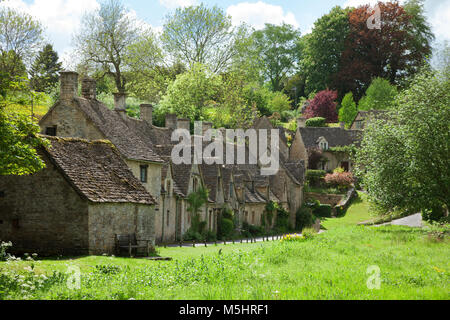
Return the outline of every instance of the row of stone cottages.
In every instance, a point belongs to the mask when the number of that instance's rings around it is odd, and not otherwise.
[[[216,232],[219,215],[224,207],[232,208],[241,225],[244,221],[260,227],[266,204],[270,201],[281,203],[290,214],[290,223],[295,226],[295,214],[303,201],[303,188],[308,159],[308,148],[320,147],[326,151],[329,147],[352,144],[355,138],[355,130],[346,130],[342,128],[305,128],[305,119],[299,119],[297,132],[288,132],[280,127],[280,170],[274,176],[262,176],[258,165],[176,165],[171,162],[170,155],[174,144],[171,140],[172,131],[177,128],[189,128],[190,121],[168,113],[165,128],[152,125],[152,105],[140,105],[140,120],[128,117],[125,110],[125,95],[115,94],[115,110],[110,110],[96,98],[96,85],[94,80],[87,78],[82,79],[81,96],[78,96],[78,74],[74,72],[62,72],[60,78],[61,83],[60,99],[40,121],[41,133],[49,139],[51,147],[39,149],[39,154],[46,164],[46,168],[31,176],[0,176],[0,240],[13,241],[16,252],[34,252],[47,255],[60,254],[101,254],[114,252],[116,234],[135,233],[138,239],[151,240],[153,244],[174,242],[182,238],[191,225],[191,215],[188,211],[187,196],[201,186],[209,189],[209,201],[200,212],[208,230]],[[338,166],[352,167],[346,154],[337,159],[331,152],[328,170]],[[255,119],[253,129],[272,129],[271,121],[263,117]],[[292,136],[292,144],[288,146],[287,135]],[[204,130],[211,128],[211,123],[204,123]]]

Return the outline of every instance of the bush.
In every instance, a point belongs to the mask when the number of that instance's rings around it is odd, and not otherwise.
[[[234,230],[234,224],[232,220],[224,218],[222,218],[219,223],[218,227],[219,235],[220,238],[223,239],[227,237],[231,236]]]
[[[297,231],[301,231],[305,228],[312,226],[314,223],[314,217],[312,213],[312,210],[306,206],[301,206],[303,207],[299,208],[296,214],[296,229]]]
[[[302,234],[303,238],[307,239],[311,239],[315,237],[317,233],[315,229],[313,228],[305,228],[302,232]]]
[[[313,117],[315,118],[311,118],[306,121],[306,127],[325,127],[326,125],[326,119],[322,117]]]
[[[309,186],[320,186],[324,181],[324,177],[326,176],[326,172],[323,170],[307,170],[306,173],[306,179]]]
[[[331,205],[325,204],[321,204],[320,206],[313,211],[314,215],[321,218],[330,218],[332,214],[332,209]]]
[[[264,234],[264,230],[263,227],[260,227],[248,224],[249,223],[245,222],[243,224],[243,230],[242,234],[247,237],[255,237],[260,236]]]
[[[349,172],[340,172],[336,170],[335,171],[335,172],[331,174],[327,174],[324,179],[326,184],[341,189],[345,189],[351,187],[354,182],[353,174]]]
[[[203,234],[203,239],[207,241],[208,242],[213,242],[217,240],[217,236],[215,232],[211,231],[208,231]]]
[[[436,205],[436,206],[430,209],[422,211],[422,216],[423,220],[430,222],[438,222],[443,221],[446,216],[446,211],[442,206]]]
[[[202,241],[203,239],[202,235],[198,232],[195,231],[191,229],[189,229],[185,234],[183,237],[183,240],[186,241]]]
[[[289,220],[289,212],[288,212],[280,205],[278,205],[277,210],[277,215],[276,219],[275,228],[276,231],[281,233],[285,233],[291,230],[291,228]]]

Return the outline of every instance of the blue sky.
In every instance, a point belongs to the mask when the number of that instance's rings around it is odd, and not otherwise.
[[[125,4],[137,18],[150,25],[156,30],[160,30],[163,24],[165,16],[177,7],[195,4],[202,2],[210,6],[217,5],[222,8],[232,17],[233,23],[237,24],[242,21],[247,23],[259,29],[266,23],[278,24],[285,22],[292,24],[299,28],[303,34],[310,31],[316,19],[330,11],[331,8],[337,5],[344,6],[356,6],[368,3],[374,4],[376,0],[297,0],[291,1],[281,0],[152,0],[123,0]],[[71,43],[72,35],[79,27],[80,19],[85,12],[95,10],[99,5],[100,0],[4,0],[0,5],[13,7],[29,13],[41,21],[45,27],[47,40],[54,45],[66,65],[72,60],[70,53],[72,49]],[[450,41],[450,29],[448,22],[450,18],[450,0],[425,0],[425,9],[429,20],[437,37],[437,42]]]

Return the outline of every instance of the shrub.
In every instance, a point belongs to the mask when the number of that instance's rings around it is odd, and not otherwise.
[[[208,242],[213,242],[217,240],[217,236],[215,232],[211,231],[206,231],[208,232],[204,232],[203,237],[204,240]]]
[[[288,212],[280,205],[278,205],[277,210],[277,214],[275,226],[275,230],[278,232],[283,233],[287,232],[291,229],[289,221],[289,212]]]
[[[260,227],[248,224],[249,223],[245,222],[243,224],[243,235],[247,237],[251,237],[260,236],[264,234],[264,232],[263,227]]]
[[[8,248],[12,247],[12,243],[10,242],[5,242],[1,241],[0,244],[0,261],[6,261],[9,255],[7,252]]]
[[[305,114],[307,118],[321,117],[326,118],[327,122],[337,122],[338,118],[336,109],[337,105],[335,101],[338,95],[336,91],[326,90],[318,92],[314,98],[309,104],[305,111]]]
[[[219,237],[222,239],[231,236],[231,235],[233,232],[234,228],[234,224],[232,220],[224,218],[223,217],[220,221],[218,228],[219,230]]]
[[[314,217],[311,209],[305,206],[301,206],[303,207],[299,208],[296,214],[296,230],[300,231],[307,227],[309,227],[313,225],[314,221]]]
[[[302,236],[306,239],[310,239],[314,238],[317,233],[315,229],[313,228],[305,228],[302,232]]]
[[[332,213],[332,209],[331,205],[325,204],[321,204],[318,208],[314,209],[313,213],[314,213],[315,216],[323,218],[330,218]]]
[[[200,233],[195,231],[190,228],[184,235],[183,238],[184,241],[193,241],[193,240],[197,241],[201,241],[203,237],[202,236]]]
[[[296,242],[305,240],[305,239],[302,235],[292,234],[288,234],[284,236],[283,237],[280,241],[281,242]]]
[[[326,125],[326,119],[322,117],[313,117],[315,118],[311,118],[306,121],[306,127],[325,127]]]
[[[333,187],[337,187],[341,189],[349,188],[354,182],[353,174],[349,172],[340,172],[335,170],[335,172],[331,174],[327,174],[324,179],[326,184],[331,186]]]
[[[324,181],[324,177],[326,176],[326,172],[323,170],[307,170],[306,173],[306,179],[309,186],[320,186]]]
[[[422,212],[422,216],[423,220],[431,222],[438,222],[442,221],[445,217],[446,215],[446,211],[442,206],[438,205],[437,205],[432,208],[427,210],[423,210]]]

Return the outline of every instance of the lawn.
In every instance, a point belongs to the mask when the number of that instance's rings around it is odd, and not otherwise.
[[[102,256],[55,260],[0,262],[0,298],[5,299],[226,299],[408,299],[450,299],[449,266],[450,247],[447,239],[441,241],[430,239],[426,230],[389,226],[376,228],[359,226],[332,228],[312,239],[298,242],[269,242],[253,244],[242,244],[189,248],[160,248],[160,255],[173,257],[173,261],[163,262]],[[70,266],[78,266],[82,270],[80,289],[68,289],[66,272]],[[369,290],[366,284],[370,275],[366,273],[369,266],[376,266],[380,268],[381,286],[379,290]]]
[[[322,226],[327,230],[333,229],[345,226],[350,226],[355,225],[361,222],[373,219],[375,217],[370,212],[369,205],[366,194],[358,192],[358,198],[354,199],[351,205],[344,216],[337,218],[327,218],[322,221]]]

